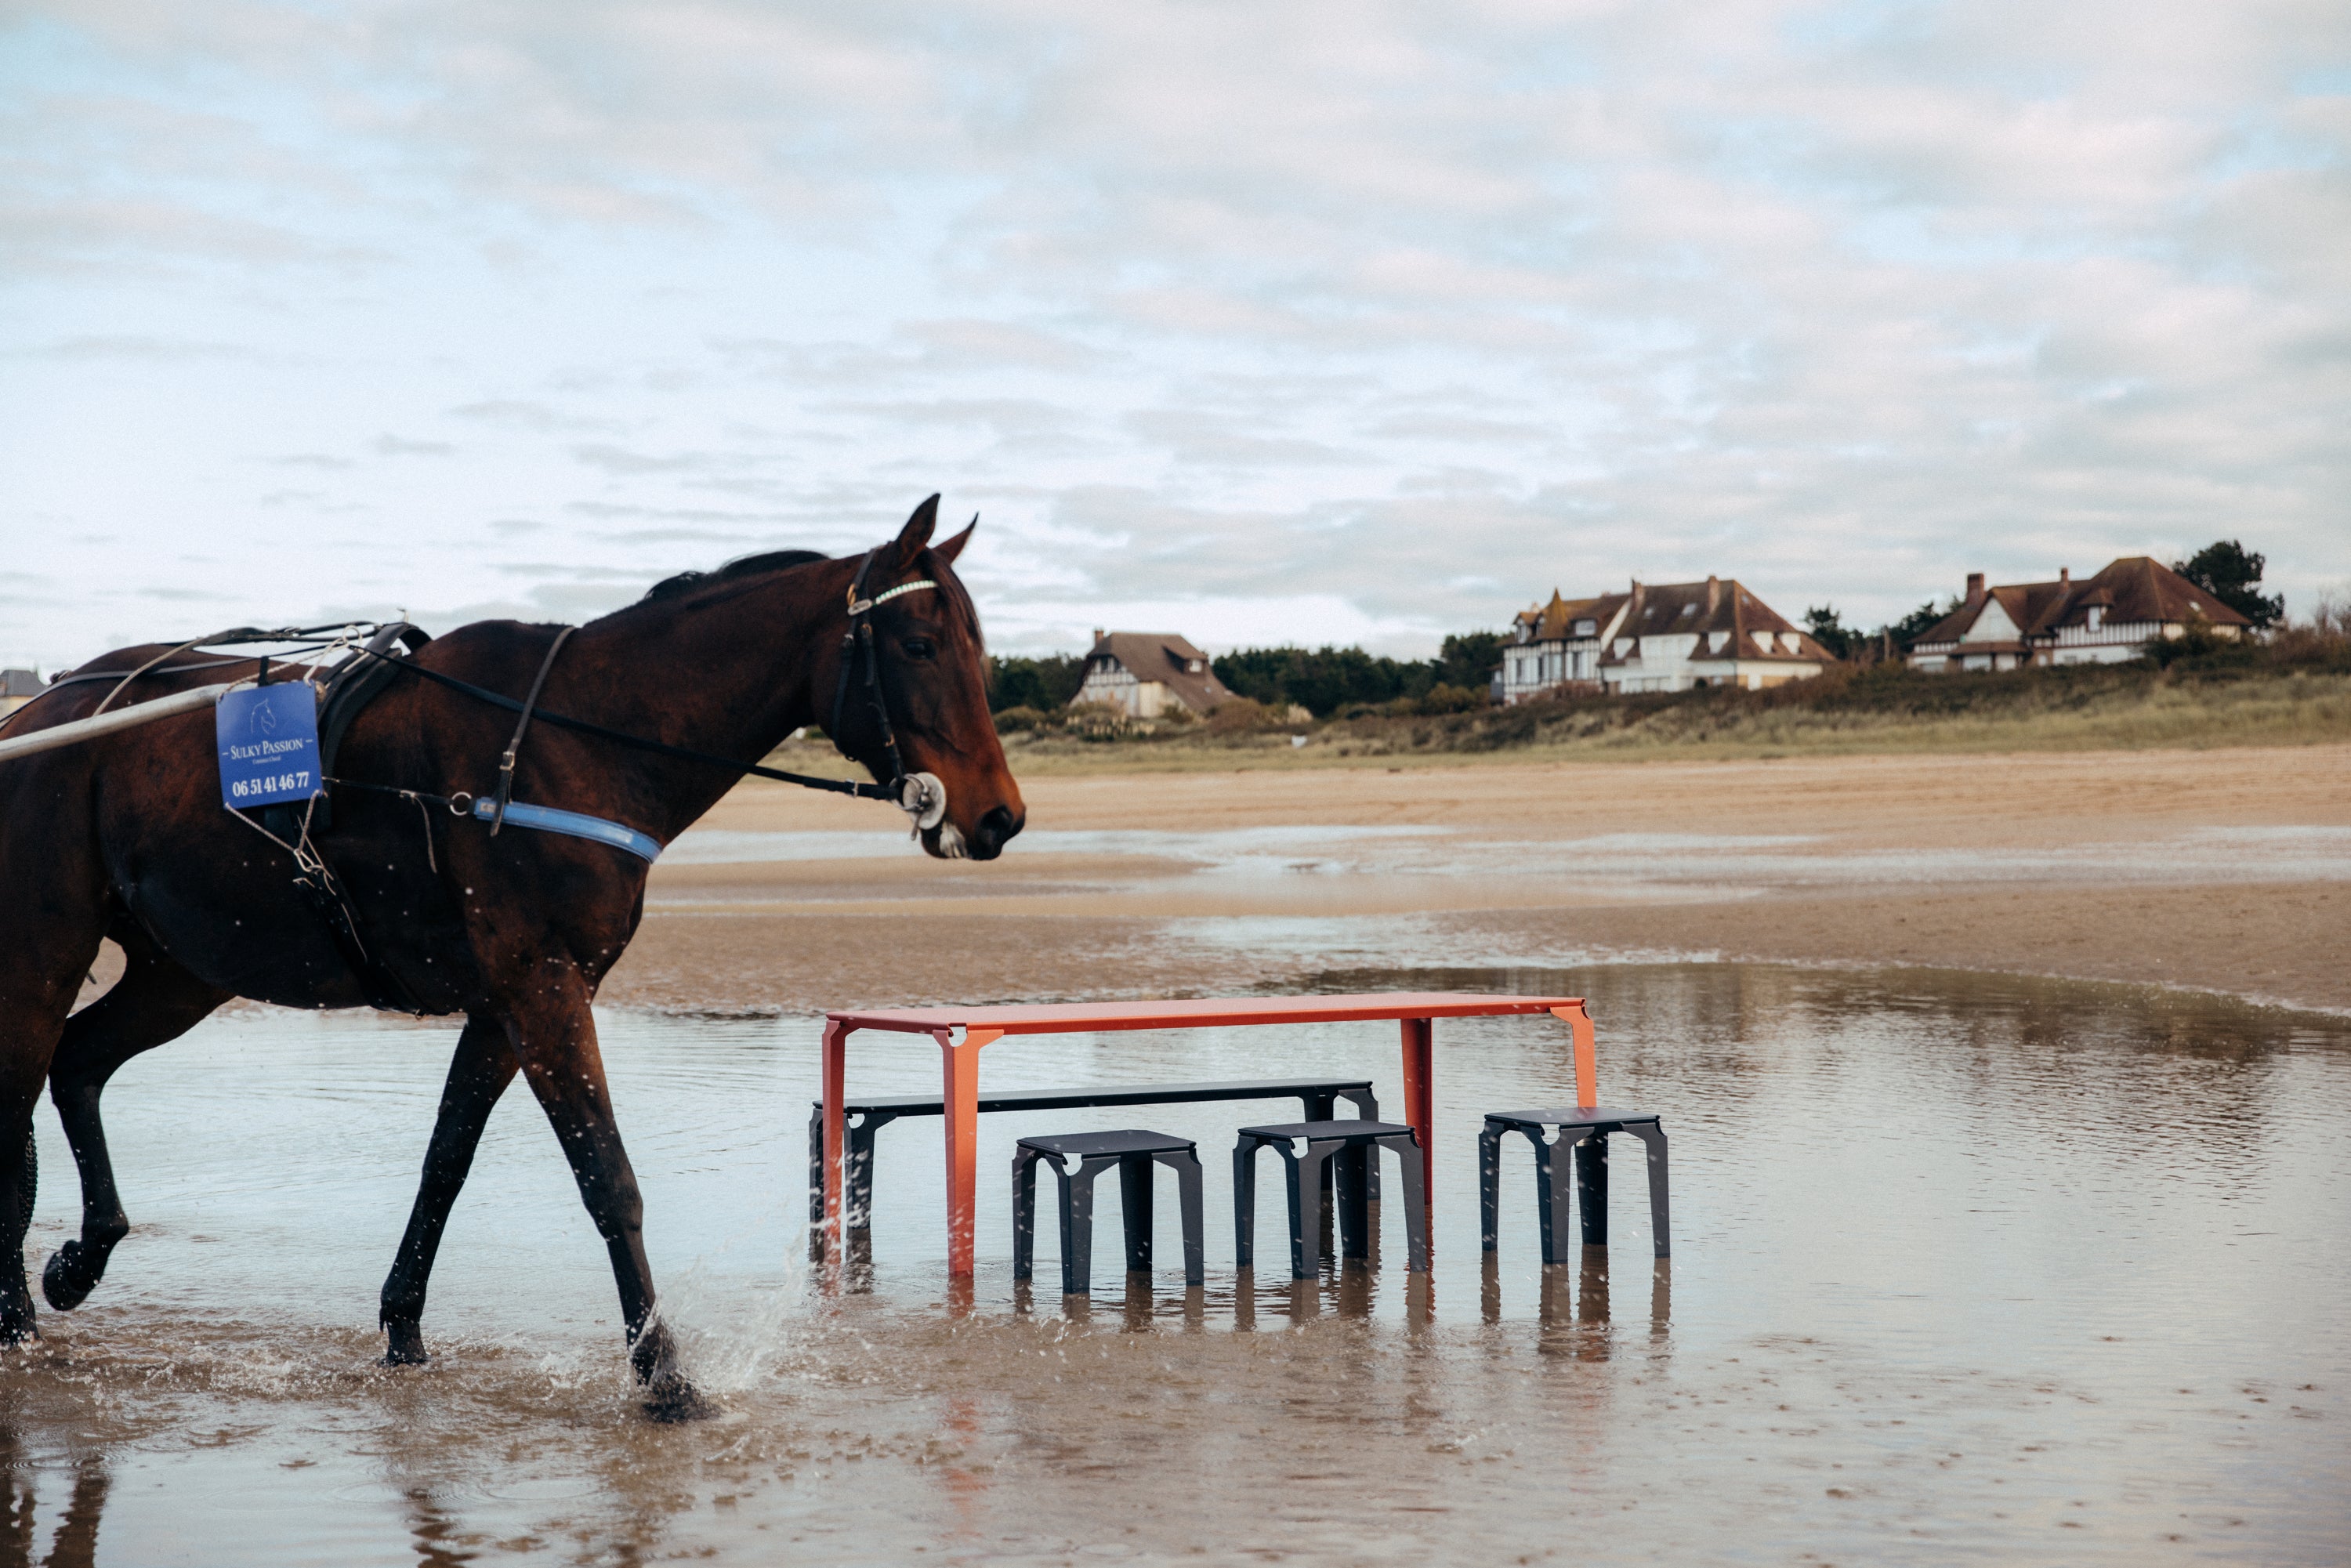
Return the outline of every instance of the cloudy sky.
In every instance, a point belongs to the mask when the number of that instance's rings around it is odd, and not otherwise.
[[[1206,643],[1339,640],[1413,654],[1549,592],[1737,574],[1790,615],[1825,600],[1872,625],[1981,570],[2015,580],[2241,535],[2300,611],[2351,576],[2351,6],[2256,0],[1970,4],[1252,4],[975,0],[818,6],[730,0],[0,5],[0,659],[68,663],[123,642],[401,607],[434,630],[485,614],[584,618],[673,570],[791,543],[845,552],[877,539],[933,488],[984,522],[967,570],[1000,650],[1070,648],[1095,624],[1181,628]]]

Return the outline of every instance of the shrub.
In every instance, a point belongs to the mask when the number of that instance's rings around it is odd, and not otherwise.
[[[1415,712],[1428,715],[1470,712],[1485,706],[1488,698],[1484,693],[1447,683],[1439,683],[1433,686],[1414,704]]]
[[[1064,713],[1064,728],[1086,739],[1100,741],[1117,739],[1131,732],[1134,724],[1126,710],[1117,704],[1102,702],[1071,704]]]
[[[1050,728],[1059,722],[1058,716],[1024,705],[1008,708],[994,715],[994,721],[999,735]]]
[[[1249,697],[1235,695],[1227,699],[1212,709],[1206,727],[1210,734],[1220,735],[1249,733],[1274,727],[1280,718],[1274,709]]]

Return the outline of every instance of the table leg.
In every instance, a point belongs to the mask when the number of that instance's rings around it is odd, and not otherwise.
[[[843,1256],[842,1214],[844,1206],[845,1043],[852,1026],[829,1019],[823,1032],[821,1071],[822,1096],[822,1208],[820,1233],[823,1254],[829,1267],[837,1267]]]
[[[1424,1205],[1433,1202],[1434,1145],[1433,1087],[1433,1022],[1430,1019],[1405,1019],[1401,1020],[1404,1089],[1406,1120],[1417,1133],[1423,1168]]]
[[[946,1030],[935,1034],[942,1051],[947,1217],[948,1271],[951,1279],[971,1277],[975,1267],[976,1167],[977,1117],[977,1059],[980,1049],[1002,1036],[999,1030],[967,1030],[961,1042],[955,1042]]]
[[[1595,1027],[1586,1009],[1580,1003],[1574,1007],[1552,1009],[1553,1015],[1570,1026],[1573,1039],[1573,1058],[1577,1106],[1583,1110],[1597,1106]]]

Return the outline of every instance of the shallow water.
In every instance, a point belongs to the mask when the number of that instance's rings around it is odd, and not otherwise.
[[[1854,887],[1955,880],[1995,883],[2084,880],[2237,884],[2248,882],[2351,881],[2351,827],[2197,827],[2166,834],[2138,833],[2126,844],[2098,841],[2001,849],[1969,843],[1945,849],[1839,847],[1815,836],[1621,832],[1583,837],[1524,840],[1438,826],[1285,825],[1200,831],[1031,830],[1022,834],[1023,859],[1057,855],[1160,862],[1176,875],[1241,883],[1300,875],[1476,878],[1573,875],[1616,888]],[[664,853],[664,863],[678,865],[860,862],[904,856],[904,834],[884,831],[754,831],[703,828],[689,831]],[[876,890],[862,885],[841,895],[870,899]]]
[[[984,1117],[978,1276],[968,1309],[945,1292],[937,1122],[905,1121],[883,1134],[871,1281],[830,1292],[805,1264],[805,1116],[816,1078],[813,1021],[605,1014],[602,1038],[668,1311],[724,1415],[684,1428],[649,1426],[623,1380],[610,1274],[549,1132],[520,1092],[500,1106],[443,1250],[425,1329],[438,1359],[421,1373],[377,1369],[374,1297],[403,1220],[453,1030],[245,1009],[124,1069],[107,1103],[132,1232],[92,1301],[0,1365],[0,1431],[12,1492],[1,1562],[342,1563],[800,1557],[820,1562],[1276,1555],[1318,1560],[1928,1560],[2341,1562],[2351,1550],[2350,1322],[2351,1023],[2171,992],[1947,974],[1673,963],[1579,968],[1308,969],[1314,989],[1479,988],[1588,994],[1600,1024],[1604,1101],[1660,1112],[1673,1140],[1674,1260],[1653,1268],[1639,1159],[1619,1146],[1610,1250],[1548,1277],[1538,1262],[1528,1156],[1510,1151],[1497,1266],[1480,1268],[1474,1176],[1476,1113],[1562,1098],[1564,1031],[1526,1019],[1439,1024],[1437,1268],[1426,1288],[1407,1288],[1398,1215],[1386,1218],[1383,1268],[1246,1290],[1231,1271],[1228,1149],[1235,1124],[1294,1115],[1294,1102]],[[1141,1124],[1199,1137],[1207,1168],[1209,1289],[1186,1301],[1167,1195],[1154,1280],[1118,1279],[1116,1204],[1098,1222],[1095,1300],[1076,1312],[1012,1288],[1006,1161],[1022,1132]],[[1399,1105],[1394,1029],[1346,1027],[1004,1040],[984,1059],[990,1086],[1365,1071]],[[932,1091],[932,1047],[862,1034],[852,1051],[852,1089]],[[71,1232],[72,1166],[46,1111],[32,1264]],[[1261,1183],[1260,1238],[1280,1233],[1278,1184]]]

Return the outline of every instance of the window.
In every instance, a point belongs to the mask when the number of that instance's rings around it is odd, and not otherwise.
[[[1577,637],[1589,637],[1596,634],[1596,621],[1590,619],[1583,619],[1574,622],[1573,632]]]

